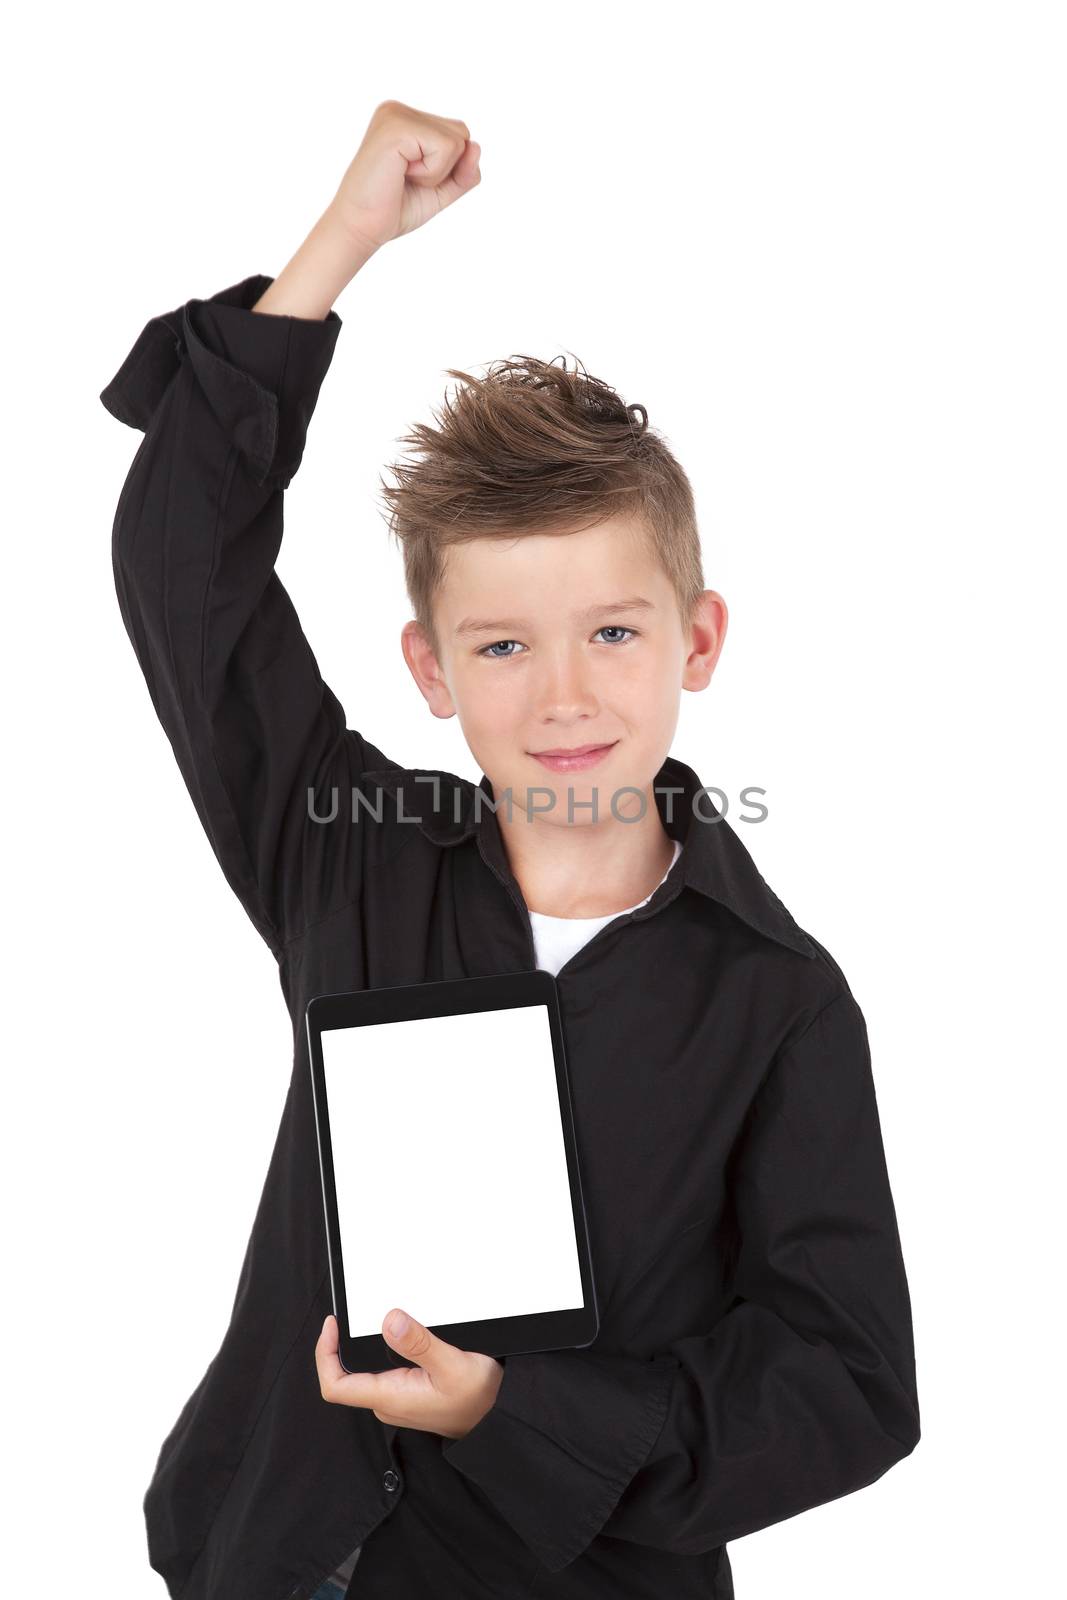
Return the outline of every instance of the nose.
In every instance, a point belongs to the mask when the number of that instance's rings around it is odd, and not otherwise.
[[[596,715],[600,705],[593,690],[589,667],[580,644],[573,646],[563,644],[558,649],[544,653],[541,658],[539,679],[535,690],[537,713],[542,723],[556,722],[567,723],[583,717]]]

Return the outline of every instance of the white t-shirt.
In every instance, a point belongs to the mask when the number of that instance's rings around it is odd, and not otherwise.
[[[645,898],[634,905],[599,917],[587,918],[564,918],[531,911],[530,916],[537,958],[538,967],[557,974],[562,966],[603,927],[616,918],[645,904],[655,892],[654,888]],[[673,857],[660,883],[664,881],[681,853],[681,843],[675,839]]]

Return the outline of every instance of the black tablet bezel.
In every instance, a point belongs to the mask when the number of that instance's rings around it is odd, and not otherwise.
[[[305,1009],[334,1314],[338,1321],[340,1363],[347,1372],[369,1372],[409,1363],[389,1346],[381,1334],[349,1337],[347,1303],[321,1040],[323,1031],[369,1024],[518,1007],[547,1006],[583,1296],[582,1308],[460,1323],[426,1325],[449,1344],[497,1357],[562,1348],[584,1348],[596,1338],[599,1322],[587,1222],[583,1201],[568,1070],[556,980],[551,971],[538,970],[327,994],[312,998]],[[418,1307],[407,1308],[418,1317]]]

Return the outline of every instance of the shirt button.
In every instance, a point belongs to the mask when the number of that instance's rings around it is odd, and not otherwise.
[[[386,1490],[391,1493],[397,1489],[400,1483],[399,1475],[393,1470],[389,1469],[384,1473],[383,1480],[383,1485]]]

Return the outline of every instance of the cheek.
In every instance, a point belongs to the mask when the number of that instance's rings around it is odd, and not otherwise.
[[[622,724],[628,725],[635,734],[644,733],[651,740],[659,739],[663,723],[676,719],[681,690],[679,669],[673,663],[654,655],[644,654],[641,659],[617,665],[609,680],[605,679],[600,696],[605,707],[613,710]]]
[[[650,707],[662,699],[670,681],[666,663],[652,652],[634,652],[623,657],[620,651],[620,659],[605,663],[601,683],[605,697],[622,694],[630,705]]]
[[[490,738],[524,714],[526,692],[517,674],[504,670],[494,671],[482,662],[455,676],[457,702],[465,725],[482,731]]]

